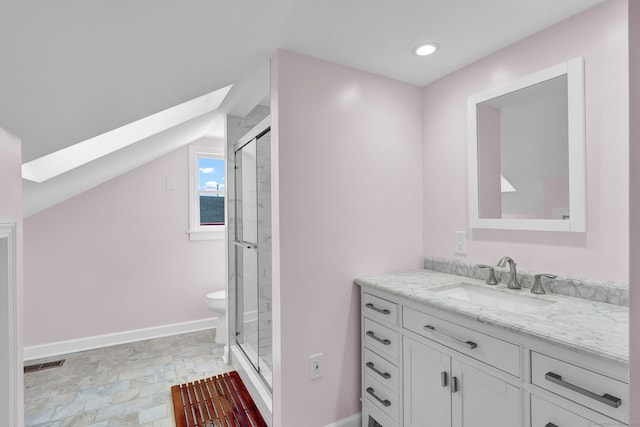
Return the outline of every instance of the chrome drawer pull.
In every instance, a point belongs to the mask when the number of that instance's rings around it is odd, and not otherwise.
[[[552,372],[547,372],[545,375],[545,379],[549,381],[596,400],[600,402],[615,408],[621,407],[621,399],[611,395],[605,394],[601,396],[580,387],[576,385],[563,381],[561,376]]]
[[[446,387],[448,384],[448,375],[446,371],[442,371],[444,372],[441,372],[441,387]]]
[[[392,404],[391,403],[390,401],[386,399],[382,399],[375,394],[375,392],[374,388],[370,387],[369,386],[366,390],[367,392],[381,404],[386,407],[388,407]]]
[[[548,423],[544,426],[547,427],[558,427],[558,426],[552,423]]]
[[[376,336],[373,331],[367,331],[366,334],[368,336],[385,345],[390,345],[391,343],[392,342],[388,339],[382,339]]]
[[[391,378],[391,374],[390,374],[387,372],[382,372],[376,368],[373,362],[367,362],[366,365],[367,367],[377,374],[385,379],[387,379]]]
[[[437,331],[435,327],[431,325],[425,325],[424,328],[428,330],[437,334],[439,334],[449,339],[453,340],[466,346],[471,349],[475,349],[478,345],[474,342],[470,341],[465,341],[461,339],[454,337],[439,331]]]
[[[390,314],[390,310],[386,309],[381,309],[375,306],[371,303],[367,303],[366,302],[365,307],[373,310],[377,312],[385,315],[389,315]]]

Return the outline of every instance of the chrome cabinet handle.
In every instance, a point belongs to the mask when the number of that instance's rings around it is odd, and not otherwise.
[[[387,372],[383,372],[377,369],[374,364],[373,362],[367,362],[366,365],[367,367],[377,374],[385,379],[387,379],[391,378],[391,375]]]
[[[548,423],[544,426],[547,427],[558,427],[558,426],[552,423]]]
[[[390,345],[391,343],[392,342],[388,339],[382,339],[376,336],[373,331],[368,331],[367,330],[366,335],[383,344],[384,345]]]
[[[439,331],[433,326],[431,325],[425,325],[424,328],[432,332],[443,336],[447,338],[455,341],[461,344],[466,346],[471,349],[475,349],[478,345],[474,342],[470,341],[466,341],[449,335]]]
[[[573,384],[567,382],[563,380],[561,376],[552,372],[547,372],[545,375],[545,379],[561,386],[569,389],[578,393],[596,400],[612,407],[617,408],[622,405],[621,399],[611,395],[607,394],[602,395],[602,396],[585,389]]]
[[[382,399],[375,394],[375,392],[374,388],[370,387],[369,386],[366,390],[369,394],[385,407],[389,407],[391,404],[391,402],[390,401],[386,399]]]
[[[365,307],[373,310],[377,312],[385,315],[389,315],[390,314],[390,310],[386,309],[381,309],[375,306],[375,305],[371,303],[367,303],[366,302]]]
[[[448,375],[446,371],[442,371],[444,372],[441,372],[441,385],[442,387],[446,387],[448,384]]]
[[[451,391],[452,393],[456,393],[458,390],[458,380],[456,376],[452,377],[451,386]]]

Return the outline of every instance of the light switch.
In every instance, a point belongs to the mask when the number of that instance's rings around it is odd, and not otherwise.
[[[166,190],[170,190],[172,191],[176,189],[176,178],[171,176],[167,176],[169,177],[166,177]]]

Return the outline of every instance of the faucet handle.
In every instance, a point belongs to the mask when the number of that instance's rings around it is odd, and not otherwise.
[[[476,266],[480,268],[485,268],[489,269],[489,273],[485,283],[488,285],[496,285],[499,283],[498,282],[495,275],[495,271],[493,267],[488,265],[487,265],[480,264]]]
[[[554,279],[557,278],[557,275],[550,274],[544,273],[539,273],[541,274],[536,274],[534,277],[534,284],[532,288],[531,289],[531,293],[538,294],[543,294],[547,293],[543,289],[541,281],[541,277],[545,277],[550,279]]]

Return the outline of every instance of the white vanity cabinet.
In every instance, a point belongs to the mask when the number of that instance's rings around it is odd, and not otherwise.
[[[607,367],[597,360],[583,360],[581,365],[568,362],[569,358],[553,357],[531,349],[530,353],[531,383],[534,394],[531,395],[531,409],[532,427],[560,427],[573,426],[580,427],[606,425],[626,426],[629,420],[629,395],[628,384],[616,377],[615,372],[605,373]]]
[[[362,327],[363,427],[449,427],[522,426],[522,396],[520,388],[488,373],[497,366],[499,370],[512,375],[516,381],[520,374],[521,347],[488,335],[476,332],[407,306],[389,295],[375,294],[370,291],[362,293]],[[489,366],[488,370],[478,369],[484,365]]]
[[[531,427],[604,427],[604,425],[597,422],[592,419],[585,418],[558,406],[533,394],[531,397]],[[605,422],[605,425],[610,424]]]
[[[404,390],[404,425],[408,427],[451,426],[452,389],[451,374],[451,357],[437,350],[409,338],[404,338],[403,348]]]
[[[401,336],[399,325],[398,306],[396,302],[367,293],[362,294],[362,357],[363,427],[397,427],[402,425],[401,397],[400,393],[401,377],[400,370]]]
[[[462,327],[443,319],[404,306],[402,320],[404,329],[429,339],[415,339],[408,336],[403,336],[404,421],[406,427],[447,427],[522,426],[522,401],[520,388],[496,376],[493,372],[495,368],[513,374],[516,385],[520,371],[520,347],[488,335]]]
[[[553,343],[553,336],[543,340],[479,322],[473,318],[413,301],[410,296],[399,296],[362,286],[362,427],[552,427],[627,426],[629,409],[626,365],[571,350]]]
[[[409,338],[404,337],[404,427],[444,427],[448,426],[463,427],[504,426],[515,427],[522,425],[521,400],[520,389],[472,366],[466,364],[438,350]]]

